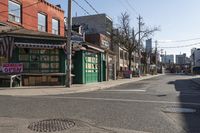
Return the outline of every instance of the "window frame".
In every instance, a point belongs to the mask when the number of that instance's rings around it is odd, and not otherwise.
[[[38,20],[37,24],[38,28],[38,31],[43,32],[47,32],[48,30],[48,15],[46,13],[42,12],[38,12],[37,15]],[[39,24],[39,14],[45,16],[45,26]],[[39,29],[39,26],[41,26],[45,27],[45,30],[44,31]]]
[[[60,35],[60,20],[56,18],[52,18],[52,30],[52,34],[59,35]],[[58,31],[57,29],[58,34],[55,34],[53,31],[54,31],[53,24],[53,20],[56,20],[58,23]]]
[[[20,24],[22,24],[22,4],[20,2],[13,0],[8,0],[8,21]],[[19,8],[20,12],[19,10],[19,16],[16,15],[11,13],[9,7],[10,3],[14,4],[19,6],[20,10]],[[18,17],[19,21],[19,22],[15,20],[14,21],[10,19],[10,15],[15,16],[13,17]],[[16,10],[16,9],[15,8],[15,10]]]
[[[27,65],[29,67],[24,67],[24,72],[33,73],[59,73],[61,72],[60,55],[59,50],[57,49],[45,49],[46,52],[42,52],[45,50],[43,49],[32,49],[28,52],[30,53],[23,53],[24,49],[19,49],[19,63],[20,62]],[[34,67],[31,67],[31,64],[37,64],[38,66],[37,70],[36,68],[35,70]],[[22,56],[27,56],[27,60],[21,59],[20,58]],[[44,64],[48,64],[48,68],[43,68],[42,65]],[[33,61],[33,56],[38,57],[36,61]],[[45,56],[49,59],[47,60],[43,60],[42,57],[46,57]],[[52,58],[53,57],[55,58]]]

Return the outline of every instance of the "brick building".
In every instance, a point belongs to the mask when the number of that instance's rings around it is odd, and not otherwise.
[[[107,80],[115,80],[116,78],[116,55],[112,50],[111,41],[111,37],[105,35],[100,33],[95,33],[97,34],[86,34],[85,39],[86,41],[94,44],[98,46],[99,46],[105,50],[105,63],[107,70],[104,78],[105,82]]]
[[[64,11],[58,6],[53,5],[44,0],[1,0],[0,3],[0,69],[0,79],[1,85],[7,85],[10,81],[10,86],[17,85],[33,86],[42,85],[63,85],[65,78],[65,50],[63,50],[66,42],[66,37],[64,37]]]
[[[42,31],[50,33],[57,32],[58,32],[59,35],[64,36],[64,11],[60,8],[57,6],[51,4],[44,0],[1,0],[0,3],[1,8],[0,9],[0,13],[1,13],[0,17],[0,21],[3,22],[13,25],[20,26],[26,29],[37,31]],[[56,26],[58,23],[58,31],[55,31],[57,27]]]

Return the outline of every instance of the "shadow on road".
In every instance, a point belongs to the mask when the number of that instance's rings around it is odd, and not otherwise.
[[[181,104],[178,106],[176,107],[183,109],[194,109],[197,111],[192,113],[187,112],[183,113],[169,113],[168,115],[175,121],[180,124],[187,133],[200,133],[200,86],[199,86],[190,79],[180,79],[182,80],[171,81],[167,83],[171,85],[173,85],[174,84],[176,91],[180,93],[179,96],[179,100]],[[176,119],[182,119],[182,121],[181,122]]]

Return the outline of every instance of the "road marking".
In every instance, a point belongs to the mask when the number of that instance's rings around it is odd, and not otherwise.
[[[101,101],[105,101],[120,102],[130,102],[145,103],[150,103],[165,104],[178,104],[187,105],[191,105],[200,106],[200,103],[183,102],[177,102],[163,101],[159,101],[143,100],[127,99],[117,99],[113,98],[115,99],[109,98],[98,98],[82,97],[65,97],[61,96],[63,97],[55,96],[43,96],[39,98],[44,98],[59,99],[65,99],[80,100],[92,100]],[[36,96],[35,98],[37,98]]]
[[[102,90],[102,91],[115,92],[146,92],[146,90],[139,89],[135,89],[125,90],[121,89],[123,90]]]

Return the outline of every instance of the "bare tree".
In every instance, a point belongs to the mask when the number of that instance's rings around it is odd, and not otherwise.
[[[140,55],[141,43],[144,39],[149,37],[149,36],[153,35],[154,32],[159,30],[159,28],[155,27],[151,28],[147,27],[145,27],[145,24],[141,22],[141,19],[139,22],[139,30],[137,31],[135,31],[134,27],[131,27],[130,24],[130,18],[129,14],[125,12],[126,13],[122,13],[120,17],[120,23],[118,29],[118,33],[113,37],[114,43],[119,45],[120,49],[121,48],[128,53],[128,57],[129,63],[128,67],[130,71],[131,70],[132,56],[134,52],[138,52]],[[137,38],[138,36],[138,40]]]

